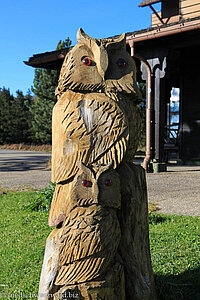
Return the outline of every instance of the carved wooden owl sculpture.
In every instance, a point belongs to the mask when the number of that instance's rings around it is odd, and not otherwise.
[[[40,282],[39,299],[50,299],[50,293],[54,300],[72,298],[90,300],[123,300],[127,299],[142,300],[156,300],[150,257],[148,234],[148,219],[145,174],[132,164],[132,160],[137,149],[140,135],[140,116],[137,109],[137,101],[140,96],[135,77],[136,70],[134,62],[130,55],[126,52],[125,34],[116,39],[91,39],[80,28],[77,35],[78,43],[66,56],[61,71],[57,91],[58,101],[54,108],[53,113],[52,181],[57,182],[49,214],[49,226],[58,225],[47,239],[46,247]],[[63,297],[62,294],[70,290],[79,292],[78,297]]]
[[[62,221],[66,215],[66,200],[69,196],[69,186],[78,170],[77,162],[81,161],[87,165],[98,164],[107,164],[113,160],[114,168],[118,167],[122,160],[132,161],[138,146],[140,134],[140,117],[137,108],[137,102],[140,95],[136,81],[136,68],[133,60],[126,50],[125,37],[125,33],[117,39],[95,39],[91,38],[84,33],[82,29],[79,29],[77,35],[78,44],[67,54],[62,67],[56,93],[58,97],[58,101],[53,110],[53,135],[52,139],[53,143],[52,156],[52,181],[57,183],[56,189],[51,207],[49,219],[49,225],[55,225]]]
[[[56,228],[50,235],[47,240],[44,260],[40,283],[39,295],[43,295],[43,299],[47,299],[48,294],[61,294],[72,285],[78,285],[92,281],[98,285],[98,281],[105,281],[107,273],[114,271],[116,265],[120,265],[117,261],[117,251],[121,237],[119,222],[116,214],[121,205],[120,182],[118,173],[109,166],[102,167],[96,172],[81,164],[80,169],[73,181],[70,191],[70,199],[68,215],[64,221],[61,228]],[[112,284],[108,287],[112,289]],[[113,300],[118,298],[113,296]],[[93,299],[92,297],[85,299]],[[118,299],[122,300],[123,297]]]

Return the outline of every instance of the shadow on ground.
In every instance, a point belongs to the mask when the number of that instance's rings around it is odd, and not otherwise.
[[[189,270],[181,274],[175,275],[165,276],[156,274],[155,276],[155,280],[157,291],[158,300],[199,300],[200,298],[200,268],[196,268],[198,269]]]
[[[42,161],[44,162],[49,160],[50,159],[50,155],[48,154],[42,154],[42,157],[41,155],[27,154],[25,152],[25,155],[19,155],[19,154],[15,156],[13,154],[12,156],[4,154],[6,156],[2,156],[1,154],[0,161],[1,163],[16,162],[16,163],[19,162],[23,163],[27,162],[27,163],[31,161],[31,162],[35,162]]]
[[[35,170],[43,170],[45,171],[47,167],[47,163],[46,163],[36,162],[38,163],[25,164],[19,163],[9,164],[4,164],[0,165],[0,172],[14,172]]]

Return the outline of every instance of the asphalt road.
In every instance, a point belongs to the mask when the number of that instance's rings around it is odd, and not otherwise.
[[[37,190],[47,186],[51,178],[51,172],[47,168],[48,161],[51,157],[51,153],[46,153],[30,151],[6,150],[0,150],[0,187],[2,188],[11,189],[22,190],[30,188],[37,189]]]
[[[149,201],[155,202],[159,208],[161,213],[196,216],[200,216],[200,166],[180,166],[172,165],[168,167],[168,172],[151,174],[147,174],[148,197]],[[37,190],[47,186],[51,178],[51,171],[47,169],[47,163],[51,156],[51,153],[45,153],[26,151],[4,150],[0,150],[0,188],[14,189],[17,190],[35,189]]]
[[[9,169],[12,164],[22,165],[24,164],[28,166],[29,165],[36,165],[39,163],[46,163],[49,159],[51,157],[51,153],[46,153],[33,151],[29,151],[9,150],[0,149],[0,166],[2,166],[4,164],[9,164]]]

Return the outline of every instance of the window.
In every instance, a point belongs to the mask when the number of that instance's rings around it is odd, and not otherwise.
[[[173,16],[179,15],[179,0],[162,0],[162,18],[169,18]]]

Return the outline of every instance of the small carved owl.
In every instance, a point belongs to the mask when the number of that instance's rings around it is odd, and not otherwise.
[[[136,81],[136,69],[134,61],[126,50],[125,33],[116,39],[95,39],[91,38],[84,33],[82,29],[79,29],[77,35],[78,44],[67,54],[62,67],[56,93],[58,97],[58,101],[53,110],[52,163],[52,181],[57,183],[56,191],[54,195],[50,212],[49,222],[49,226],[58,224],[66,213],[66,208],[62,193],[63,185],[71,182],[78,171],[77,161],[81,161],[86,165],[101,164],[107,164],[113,160],[113,167],[117,168],[123,160],[132,161],[138,146],[140,134],[140,116],[136,105],[140,94]],[[65,199],[68,199],[69,188],[65,188]]]
[[[65,219],[61,227],[54,230],[47,239],[47,243],[40,282],[40,287],[39,294],[44,295],[57,291],[61,288],[76,284],[99,280],[105,280],[108,271],[110,272],[116,264],[116,257],[117,251],[121,237],[119,222],[117,216],[117,209],[119,209],[121,204],[120,183],[118,173],[110,166],[100,166],[96,172],[81,163],[79,171],[75,177],[70,191],[69,204],[70,207],[68,215]]]

